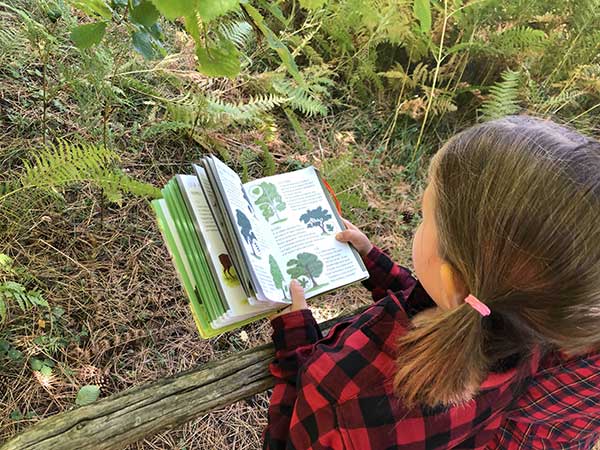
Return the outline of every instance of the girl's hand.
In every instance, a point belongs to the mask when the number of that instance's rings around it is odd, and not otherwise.
[[[270,316],[269,317],[270,320],[290,312],[292,312],[304,309],[308,309],[304,294],[304,291],[301,285],[295,279],[290,282],[290,292],[292,304],[277,313]]]
[[[351,243],[358,252],[361,257],[365,257],[371,250],[373,246],[367,236],[363,233],[354,225],[345,219],[342,219],[347,228],[347,229],[336,234],[336,239],[341,242],[347,242]]]

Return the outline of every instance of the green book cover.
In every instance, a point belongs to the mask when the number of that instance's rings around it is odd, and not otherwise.
[[[259,319],[266,317],[269,313],[264,313],[221,328],[214,328],[210,325],[211,319],[196,286],[199,280],[195,278],[185,251],[181,243],[174,232],[175,226],[168,210],[166,201],[162,199],[152,201],[152,206],[156,214],[158,224],[170,254],[177,273],[186,294],[189,300],[191,311],[199,332],[202,338],[208,338],[213,337],[227,331],[230,331]]]

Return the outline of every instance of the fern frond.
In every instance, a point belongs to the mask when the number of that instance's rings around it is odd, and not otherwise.
[[[502,81],[495,83],[489,90],[489,97],[482,105],[479,111],[481,115],[481,120],[486,121],[498,118],[518,112],[520,108],[518,98],[520,89],[521,75],[519,71],[506,70],[502,74]]]
[[[433,116],[441,116],[449,112],[453,112],[457,110],[457,106],[454,102],[454,99],[452,93],[441,90],[436,89],[434,93],[433,98],[429,107],[430,109],[430,114]],[[425,103],[429,104],[430,89],[425,93]]]
[[[27,39],[18,27],[4,27],[0,23],[0,62],[8,61],[12,61],[24,52],[27,44]]]
[[[26,189],[36,188],[41,189],[50,189],[64,186],[77,182],[91,182],[107,189],[109,193],[124,192],[155,198],[160,197],[160,191],[152,185],[134,180],[120,171],[116,166],[120,159],[116,153],[101,146],[86,144],[70,144],[62,140],[56,145],[51,145],[44,148],[32,157],[33,161],[25,161],[23,173],[20,178],[21,188]],[[111,198],[107,195],[111,201],[116,198],[116,194]]]
[[[600,63],[596,64],[588,64],[579,66],[576,68],[574,78],[578,86],[589,93],[600,97]],[[599,35],[598,45],[600,49],[600,33]]]
[[[5,321],[7,314],[7,305],[9,300],[16,302],[22,312],[25,312],[37,306],[48,307],[48,302],[43,297],[39,291],[33,290],[27,290],[22,284],[12,281],[6,281],[0,284],[0,323]]]
[[[118,170],[107,170],[95,176],[94,182],[104,189],[104,194],[108,200],[114,203],[121,204],[122,198],[122,193],[129,193],[138,196],[153,198],[161,198],[160,190],[150,184],[133,179]]]
[[[522,27],[515,27],[494,35],[490,39],[490,43],[491,47],[497,50],[500,55],[507,56],[512,56],[519,53],[526,52],[537,51],[541,50],[545,47],[547,40],[547,35],[541,30],[537,30],[524,26]]]
[[[569,90],[564,90],[557,94],[549,97],[535,106],[536,111],[542,111],[545,113],[549,112],[553,114],[560,110],[566,106],[571,105],[577,105],[577,99],[585,94],[585,93],[576,89],[567,89]]]
[[[242,20],[236,20],[232,21],[224,22],[220,24],[218,29],[221,35],[226,39],[234,43],[239,50],[243,49],[248,45],[253,35],[253,28],[249,22]]]
[[[307,116],[322,115],[326,115],[328,111],[327,107],[317,96],[317,95],[305,87],[297,85],[286,79],[273,80],[273,87],[275,91],[287,97],[289,106],[296,110],[298,110]]]
[[[288,99],[284,97],[271,94],[263,94],[255,97],[251,97],[249,101],[245,103],[241,102],[237,104],[228,103],[216,97],[207,97],[207,111],[213,122],[219,122],[227,119],[240,123],[256,121],[259,116],[264,113],[271,110],[277,106],[284,104]]]
[[[24,161],[24,171],[21,177],[21,183],[23,187],[30,188],[52,186],[61,186],[72,182],[89,180],[99,173],[119,161],[118,155],[112,151],[100,146],[85,144],[73,145],[61,140],[57,145],[50,145],[33,155],[33,161]]]
[[[406,87],[410,89],[414,89],[420,86],[424,87],[424,90],[431,90],[429,85],[432,81],[434,76],[434,71],[429,69],[429,65],[419,62],[414,68],[410,74],[407,74],[402,66],[398,64],[394,66],[393,70],[385,72],[380,72],[379,75],[384,77],[402,80]],[[443,65],[438,74],[438,81],[447,78],[446,68]]]
[[[201,124],[210,127],[225,127],[233,122],[242,124],[260,122],[263,114],[287,102],[288,98],[271,94],[264,94],[252,97],[246,102],[230,103],[211,95],[196,94],[179,101],[166,101],[166,107],[172,119],[172,127],[181,129],[185,128],[192,129]]]
[[[118,77],[119,86],[123,89],[129,89],[141,94],[151,97],[161,97],[161,93],[152,86],[143,80],[136,78],[126,76]]]

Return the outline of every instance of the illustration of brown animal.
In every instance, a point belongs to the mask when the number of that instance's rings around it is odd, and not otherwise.
[[[226,277],[229,278],[233,279],[235,277],[230,272],[232,265],[229,255],[225,254],[220,254],[218,257],[221,264],[223,268],[223,271]]]

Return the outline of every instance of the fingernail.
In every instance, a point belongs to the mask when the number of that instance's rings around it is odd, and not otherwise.
[[[291,281],[291,285],[295,286],[299,286],[299,284],[297,280],[296,279],[292,279]]]
[[[335,237],[337,240],[341,240],[342,235],[341,231],[339,234],[338,232],[335,236]]]

